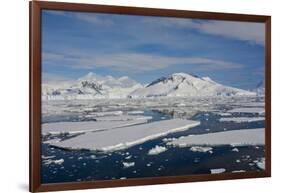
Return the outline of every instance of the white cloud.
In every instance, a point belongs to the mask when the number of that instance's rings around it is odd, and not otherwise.
[[[47,12],[55,15],[59,15],[67,17],[71,17],[80,21],[85,22],[94,26],[97,25],[117,27],[123,28],[124,34],[126,34],[137,37],[138,40],[143,38],[138,34],[140,33],[144,34],[141,36],[144,36],[152,41],[162,42],[163,45],[166,42],[161,39],[170,37],[169,34],[158,33],[152,34],[157,27],[157,33],[162,27],[167,28],[194,29],[201,33],[223,37],[237,40],[246,41],[254,44],[263,45],[265,44],[265,23],[245,22],[230,21],[208,20],[199,19],[177,18],[171,18],[149,17],[139,17],[139,19],[133,20],[127,20],[127,26],[122,23],[115,22],[119,20],[116,18],[124,18],[120,20],[121,21],[126,21],[126,17],[124,15],[120,15],[112,17],[108,17],[103,14],[83,13],[77,13],[61,11],[47,11]],[[135,21],[139,25],[135,27]],[[117,19],[116,21],[113,18]]]
[[[62,65],[69,68],[91,69],[98,68],[108,68],[117,71],[143,72],[148,71],[162,69],[176,65],[181,64],[186,65],[194,69],[198,69],[207,71],[212,70],[224,70],[241,68],[243,65],[222,60],[218,59],[214,59],[199,57],[177,57],[156,55],[148,54],[132,53],[104,54],[94,55],[90,53],[81,52],[80,55],[77,51],[73,53],[75,54],[69,55],[71,53],[63,54],[57,54],[43,53],[43,62],[49,62]]]
[[[73,80],[67,77],[51,73],[47,73],[45,72],[43,73],[42,74],[42,81],[43,83],[47,83],[49,84],[54,83],[54,84],[58,82],[69,82],[73,81]]]
[[[113,21],[109,19],[104,19],[106,18],[99,17],[95,15],[86,13],[76,13],[78,14],[73,14],[73,16],[74,16],[78,19],[82,21],[87,22],[91,24],[96,24],[105,26],[106,25],[112,25],[113,23]]]
[[[228,38],[250,42],[255,44],[264,45],[265,41],[265,23],[245,22],[228,21],[210,20],[196,20],[192,19],[172,18],[167,18],[164,20],[157,18],[150,18],[148,19],[146,18],[142,21],[147,24],[159,25],[163,27],[184,28],[195,29],[202,33],[213,35],[222,36]]]
[[[91,13],[72,12],[61,11],[49,10],[48,10],[44,12],[54,15],[68,17],[72,18],[77,19],[80,21],[86,22],[90,24],[99,25],[109,25],[113,24],[113,21],[109,19],[107,19],[103,17],[100,16],[102,15],[99,15]]]
[[[225,37],[232,38],[245,41],[249,41],[249,42],[261,45],[264,45],[265,41],[265,25],[262,23],[239,22],[214,21],[210,21],[212,22],[206,22],[199,24],[196,28],[205,33],[215,35],[220,35]]]

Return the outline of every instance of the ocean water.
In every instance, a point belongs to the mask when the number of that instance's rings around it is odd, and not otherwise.
[[[106,180],[130,178],[165,176],[191,175],[202,174],[209,174],[211,169],[220,168],[224,168],[226,172],[230,172],[242,170],[247,171],[262,171],[256,166],[255,162],[264,156],[264,146],[250,146],[236,147],[240,152],[234,151],[232,146],[223,146],[213,147],[212,152],[192,152],[189,147],[182,148],[176,147],[167,147],[163,139],[189,135],[231,130],[261,128],[265,126],[263,121],[244,123],[237,123],[221,122],[217,120],[221,117],[211,112],[197,113],[191,118],[194,120],[199,120],[202,124],[186,131],[175,133],[140,144],[127,149],[105,154],[91,151],[73,151],[65,150],[53,147],[47,144],[42,143],[41,149],[43,157],[41,166],[42,170],[41,183],[48,183]],[[56,116],[43,118],[43,122],[74,121],[81,121],[76,115],[69,116]],[[166,115],[155,111],[145,110],[142,115],[152,116],[152,121],[156,121],[168,119],[172,119],[171,115]],[[148,151],[157,145],[166,146],[168,150],[157,155],[148,155]],[[59,164],[46,164],[47,156],[56,156],[51,158],[53,160],[59,160],[63,158],[64,162]],[[124,162],[129,163],[134,163],[134,166],[126,168],[123,164]],[[52,136],[42,137],[42,142],[51,139]],[[59,138],[64,139],[72,136],[63,135]]]

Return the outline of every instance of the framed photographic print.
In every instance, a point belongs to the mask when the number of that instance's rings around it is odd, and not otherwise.
[[[30,5],[30,188],[31,192],[124,186],[186,182],[248,178],[269,177],[271,172],[271,16],[201,12],[160,9],[32,1]]]

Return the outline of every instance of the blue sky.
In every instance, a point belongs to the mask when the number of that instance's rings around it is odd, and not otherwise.
[[[207,76],[220,83],[246,89],[254,88],[264,77],[264,23],[235,22],[208,20],[203,20],[157,17],[134,16],[110,14],[87,13],[43,10],[42,15],[42,59],[43,81],[76,79],[90,72],[102,75],[110,75],[116,77],[127,76],[141,83],[148,83],[160,77],[179,72],[191,73],[201,76]]]

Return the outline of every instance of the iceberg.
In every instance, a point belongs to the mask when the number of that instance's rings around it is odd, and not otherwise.
[[[170,145],[179,147],[183,147],[196,145],[207,146],[231,145],[247,146],[248,145],[264,145],[265,143],[265,133],[264,128],[260,128],[258,129],[249,129],[235,130],[203,134],[195,135],[191,135],[183,137],[181,137],[177,139],[167,143],[167,145]]]
[[[157,155],[161,153],[166,151],[168,149],[166,147],[162,146],[160,146],[156,145],[155,147],[149,150],[148,155]]]
[[[138,120],[122,121],[94,121],[74,122],[62,122],[48,123],[42,124],[42,133],[43,135],[50,134],[54,134],[69,133],[73,134],[76,133],[80,133],[94,131],[106,130],[115,128],[120,127],[128,126],[138,124],[145,123],[148,121],[145,119],[136,119]]]
[[[106,130],[98,132],[87,132],[83,134],[76,137],[61,141],[57,143],[51,144],[53,146],[66,149],[77,150],[85,149],[90,150],[106,152],[114,151],[124,149],[144,142],[150,140],[172,133],[182,131],[196,126],[201,123],[198,121],[179,119],[172,119],[170,120],[166,120],[131,126],[124,127],[120,127],[115,129]]]

